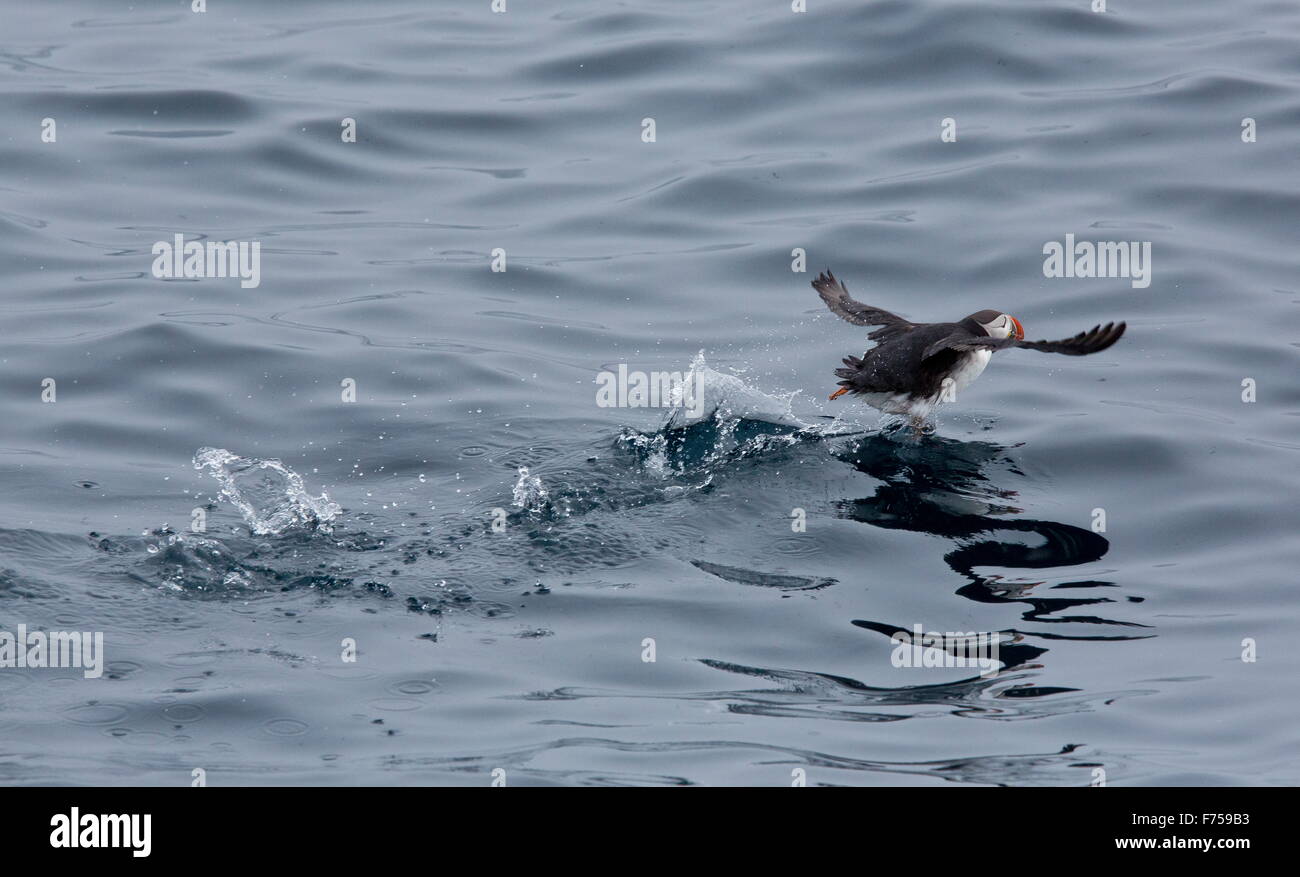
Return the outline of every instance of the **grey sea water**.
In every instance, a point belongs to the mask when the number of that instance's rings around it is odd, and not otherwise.
[[[209,784],[468,784],[641,785],[790,785],[800,768],[811,785],[1297,784],[1297,551],[1300,162],[1300,8],[1288,1],[1113,0],[1098,14],[1089,0],[811,0],[802,14],[785,2],[520,2],[274,2],[59,2],[2,1],[0,21],[0,631],[102,631],[105,669],[0,668],[0,781],[8,784],[187,785],[201,768]],[[985,307],[1017,315],[1031,338],[1060,338],[1114,319],[1130,327],[1118,346],[1085,359],[1005,351],[918,442],[881,434],[874,411],[829,394],[841,356],[865,349],[865,332],[826,313],[808,282],[831,267],[856,297],[920,321],[954,320]],[[597,406],[597,374],[608,369],[686,371],[694,362],[720,408],[699,425],[663,430],[663,411]],[[260,242],[260,280],[155,278],[152,247],[179,234],[191,240]],[[1151,280],[1044,277],[1045,243],[1083,240],[1151,242]],[[890,630],[997,633],[1000,670],[894,667]]]

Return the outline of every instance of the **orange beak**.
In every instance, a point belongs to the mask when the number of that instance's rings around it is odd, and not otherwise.
[[[1014,336],[1017,340],[1023,340],[1025,336],[1025,333],[1022,325],[1019,320],[1014,317],[1010,317],[1015,329]]]
[[[842,387],[828,397],[832,401],[850,391],[848,387]]]

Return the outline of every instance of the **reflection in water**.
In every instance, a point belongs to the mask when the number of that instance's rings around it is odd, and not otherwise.
[[[871,497],[840,501],[834,505],[843,517],[880,527],[932,534],[952,540],[953,546],[943,558],[967,582],[956,593],[980,603],[1025,604],[1022,620],[1058,624],[1075,622],[1122,628],[1145,626],[1072,610],[1117,602],[1109,597],[1040,596],[1034,592],[1045,582],[1013,582],[995,574],[979,574],[979,568],[1044,569],[1082,565],[1104,558],[1110,547],[1104,536],[1073,525],[1018,517],[1017,492],[1004,487],[1010,477],[1024,477],[1003,446],[929,436],[909,445],[875,433],[834,451],[836,458],[882,482]],[[1035,718],[1093,709],[1097,704],[1142,691],[1085,692],[1075,688],[1032,684],[1025,672],[1043,667],[1035,662],[1050,651],[1042,642],[1068,639],[1094,641],[1141,639],[1152,634],[1046,633],[1008,629],[983,634],[997,640],[1000,669],[990,677],[978,675],[932,684],[881,688],[844,676],[802,670],[753,667],[716,659],[703,659],[707,667],[766,681],[772,688],[671,696],[703,698],[724,705],[728,712],[790,718],[828,718],[860,722],[891,722],[924,715],[926,708],[940,707],[953,715],[1000,720]],[[911,631],[883,621],[855,619],[853,625],[889,637]],[[1052,590],[1115,588],[1114,582],[1084,580],[1059,583]],[[943,647],[952,655],[971,646],[954,640]],[[606,693],[567,691],[570,696],[610,696]],[[988,778],[965,775],[964,780],[986,782]],[[1038,760],[1026,756],[1031,775]],[[963,763],[978,767],[978,758]]]
[[[902,529],[949,537],[958,543],[944,558],[951,568],[970,582],[956,593],[981,603],[1022,603],[1030,607],[1022,615],[1023,620],[1050,623],[1083,623],[1132,627],[1144,626],[1089,614],[1060,614],[1073,608],[1115,602],[1109,598],[1044,597],[1033,593],[1043,582],[1009,582],[996,575],[980,575],[975,569],[990,566],[1037,569],[1079,565],[1099,560],[1109,549],[1109,542],[1100,534],[1072,525],[1049,521],[1001,517],[1021,511],[1011,504],[1017,493],[997,486],[984,472],[994,465],[1013,475],[1023,475],[1001,446],[984,442],[962,442],[934,436],[915,444],[903,444],[879,433],[860,441],[838,456],[867,474],[884,482],[872,497],[842,502],[838,504],[843,516],[887,529]],[[1007,668],[1019,666],[1044,653],[1046,649],[1019,644],[1027,635],[1043,639],[1116,640],[1144,638],[1124,635],[1094,635],[1030,634],[1009,630],[1000,632],[1013,643],[999,650]],[[1053,589],[1115,587],[1111,581],[1080,581],[1057,584]],[[890,635],[900,628],[872,621],[854,621],[855,625]],[[1042,544],[991,538],[996,534],[1037,534]]]

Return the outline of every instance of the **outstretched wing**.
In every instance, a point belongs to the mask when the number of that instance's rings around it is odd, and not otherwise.
[[[1093,354],[1107,349],[1119,340],[1125,332],[1126,323],[1121,322],[1096,326],[1092,329],[1067,339],[1052,341],[1031,341],[1017,340],[1013,337],[1003,338],[980,337],[964,332],[948,336],[933,344],[924,352],[923,357],[927,358],[947,349],[966,351],[985,349],[993,351],[1016,347],[1074,356]]]
[[[916,325],[890,312],[861,303],[850,297],[845,287],[827,270],[820,275],[811,284],[832,312],[851,323],[862,326],[882,326],[868,335],[869,340],[886,340],[914,329]]]

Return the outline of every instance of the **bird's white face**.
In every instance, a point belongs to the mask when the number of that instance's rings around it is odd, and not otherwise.
[[[979,324],[990,337],[1002,339],[1014,336],[1019,340],[1024,339],[1024,329],[1017,319],[1007,314],[1000,314],[988,322]]]

